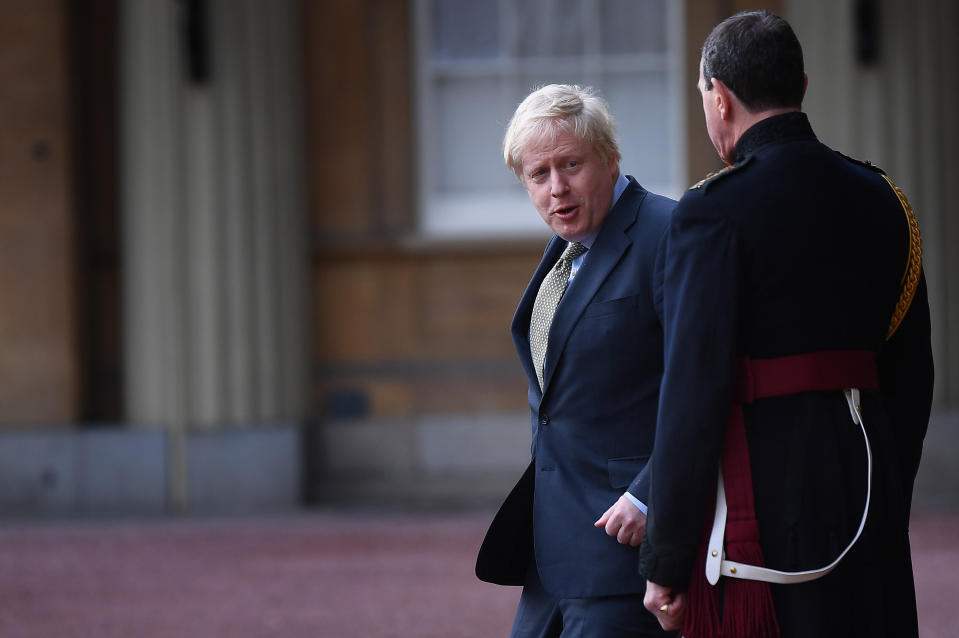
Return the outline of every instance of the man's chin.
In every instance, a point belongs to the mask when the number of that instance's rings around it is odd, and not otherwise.
[[[579,242],[588,235],[580,227],[575,224],[552,224],[552,230],[560,237],[566,241],[571,242]]]

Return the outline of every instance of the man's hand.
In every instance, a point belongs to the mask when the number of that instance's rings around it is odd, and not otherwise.
[[[648,580],[644,600],[644,605],[657,619],[664,630],[669,631],[677,630],[682,627],[686,606],[686,594],[676,592],[670,588],[661,586]]]
[[[646,515],[625,496],[621,496],[594,524],[598,528],[604,528],[607,534],[616,538],[620,544],[626,544],[636,547],[640,545],[646,528]]]

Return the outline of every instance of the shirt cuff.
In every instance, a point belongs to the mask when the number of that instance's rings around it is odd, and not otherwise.
[[[647,515],[648,509],[646,505],[634,496],[628,491],[623,494],[645,515]]]

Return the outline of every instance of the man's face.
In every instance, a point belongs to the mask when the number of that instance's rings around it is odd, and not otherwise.
[[[522,158],[522,181],[534,206],[547,224],[558,235],[568,241],[581,241],[589,236],[600,227],[611,207],[614,184],[619,172],[615,157],[604,163],[591,147],[572,133],[560,132],[553,141],[547,137],[530,143]]]

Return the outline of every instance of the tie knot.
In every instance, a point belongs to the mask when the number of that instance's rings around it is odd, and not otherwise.
[[[570,242],[561,257],[561,259],[567,260],[571,262],[586,252],[587,248],[579,242]]]

